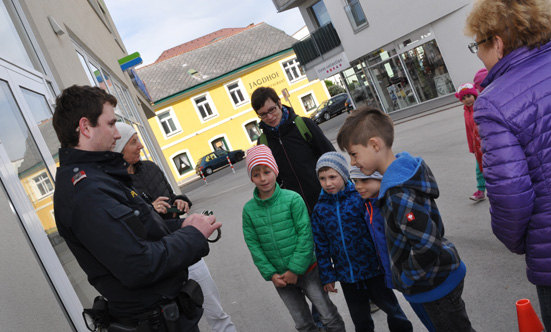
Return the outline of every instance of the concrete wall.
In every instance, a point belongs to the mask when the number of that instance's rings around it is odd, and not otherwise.
[[[368,22],[369,27],[355,33],[352,28],[340,1],[325,1],[327,9],[331,16],[333,24],[337,30],[348,59],[352,61],[405,35],[443,17],[469,3],[469,1],[445,0],[387,1],[359,0]]]
[[[471,82],[476,72],[484,66],[477,56],[469,51],[467,45],[473,41],[464,35],[465,20],[471,9],[473,1],[465,0],[458,1],[454,0],[385,1],[360,0],[361,5],[369,24],[367,28],[354,32],[346,15],[342,1],[324,1],[333,24],[339,35],[345,55],[351,62],[389,44],[400,40],[409,34],[423,27],[431,28],[447,67],[449,73],[455,87],[466,82]],[[317,29],[308,9],[319,0],[307,0],[299,8],[309,30],[313,31]],[[313,74],[312,69],[308,69],[308,75]]]
[[[68,331],[72,329],[50,285],[45,276],[24,232],[18,217],[12,212],[7,195],[0,184],[0,253],[0,309],[0,331]]]
[[[440,49],[447,66],[449,73],[456,88],[460,85],[467,82],[472,82],[475,73],[484,66],[476,54],[471,53],[466,45],[474,41],[463,34],[466,18],[472,8],[471,3],[450,14],[432,23],[432,27],[434,32]]]

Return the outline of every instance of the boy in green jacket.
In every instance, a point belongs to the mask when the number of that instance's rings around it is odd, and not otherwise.
[[[318,331],[305,298],[307,296],[320,312],[321,320],[326,326],[328,331],[345,331],[344,323],[336,307],[322,287],[314,253],[314,245],[308,212],[302,197],[295,192],[280,188],[276,181],[278,168],[270,149],[262,144],[248,150],[246,160],[248,174],[255,187],[252,199],[245,204],[242,215],[244,237],[254,262],[265,281],[271,280],[291,315],[298,331]]]

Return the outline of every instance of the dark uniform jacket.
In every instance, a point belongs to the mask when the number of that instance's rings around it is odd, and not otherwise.
[[[176,228],[172,234],[158,214],[134,191],[130,189],[131,183],[127,170],[127,164],[122,158],[121,154],[107,151],[94,152],[65,148],[59,151],[60,163],[57,173],[54,203],[56,222],[60,234],[64,239],[93,286],[108,299],[110,312],[115,316],[126,317],[154,309],[155,305],[177,296],[187,278],[187,268],[209,253],[208,244],[204,236],[194,227]]]
[[[306,203],[310,215],[311,214],[321,191],[321,186],[315,170],[317,161],[323,153],[336,150],[321,130],[311,119],[303,117],[304,122],[312,134],[313,138],[310,143],[306,142],[293,120],[297,117],[292,108],[284,106],[289,112],[289,119],[276,130],[272,130],[262,121],[260,125],[267,137],[268,145],[271,149],[278,166],[279,170],[278,182],[282,188],[292,190],[300,194]]]
[[[159,167],[151,161],[145,160],[144,161],[140,161],[134,165],[134,174],[130,174],[132,181],[133,188],[136,189],[137,193],[148,201],[152,202],[161,196],[167,197],[169,198],[168,203],[173,205],[175,200],[179,199],[188,202],[190,208],[193,205],[186,195],[176,195],[173,191],[165,175]],[[171,219],[173,213],[168,213],[160,215],[165,219]]]

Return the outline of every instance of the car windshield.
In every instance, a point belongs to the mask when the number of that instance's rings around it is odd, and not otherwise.
[[[318,106],[317,110],[321,110],[326,107],[329,101],[330,100],[327,100],[323,102]]]

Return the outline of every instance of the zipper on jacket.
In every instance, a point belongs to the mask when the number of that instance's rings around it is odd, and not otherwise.
[[[371,229],[373,230],[372,234],[372,238],[374,242],[374,247],[377,253],[378,260],[377,261],[378,265],[378,269],[381,269],[381,258],[379,249],[377,243],[376,244],[377,238],[375,228],[372,221],[373,221],[373,207],[370,201],[367,200],[365,204],[366,208],[366,212],[369,216],[369,224]],[[369,207],[368,209],[368,205],[369,203]]]
[[[344,238],[344,234],[342,226],[342,222],[340,214],[339,194],[338,192],[335,196],[336,201],[337,211],[338,222],[340,230],[342,243],[343,243],[343,247],[349,267],[350,275],[352,281],[354,282],[355,280],[353,272],[352,264],[350,260],[348,252],[346,247],[346,243]]]
[[[262,202],[266,211],[266,215],[270,218],[269,219],[268,221],[270,225],[269,224],[270,235],[272,239],[272,242],[276,250],[281,265],[285,265],[284,262],[283,258],[282,258],[280,250],[274,235],[272,219],[271,218],[271,214],[269,210],[269,207],[267,202]],[[275,271],[279,274],[281,272],[279,271]]]

